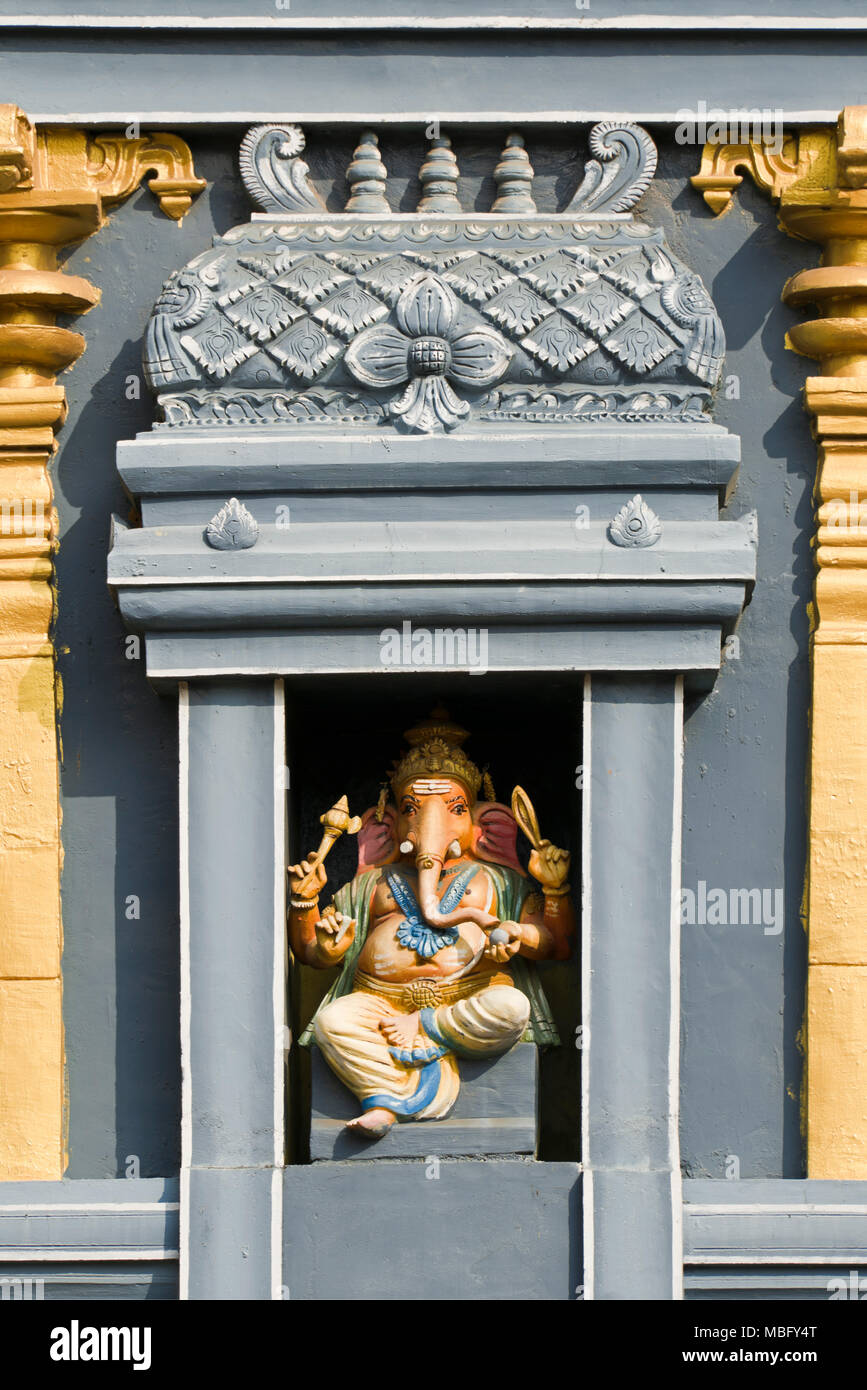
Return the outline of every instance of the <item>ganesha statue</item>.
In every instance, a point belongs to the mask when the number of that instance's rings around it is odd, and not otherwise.
[[[559,1039],[533,962],[568,957],[575,920],[567,883],[570,855],[541,836],[531,802],[516,787],[511,808],[496,802],[490,781],[461,749],[468,733],[437,709],[430,719],[405,733],[409,749],[396,765],[377,805],[353,820],[344,801],[321,818],[327,829],[318,853],[289,868],[291,944],[297,960],[320,969],[340,963],[343,969],[299,1041],[316,1043],[336,1075],[359,1100],[361,1113],[346,1128],[363,1138],[378,1139],[397,1122],[444,1119],[460,1092],[459,1058],[479,1059],[503,1053],[520,1041],[551,1045]],[[325,853],[342,829],[358,833],[358,871],[323,911],[318,902],[326,884]],[[516,855],[519,823],[531,842],[528,877]]]

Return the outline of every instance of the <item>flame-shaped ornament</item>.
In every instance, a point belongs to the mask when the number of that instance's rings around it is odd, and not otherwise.
[[[258,524],[247,508],[235,497],[228,500],[208,524],[205,530],[205,540],[212,548],[220,550],[247,549],[255,545],[259,535]]]
[[[653,545],[661,538],[662,526],[659,518],[638,493],[619,511],[610,524],[608,530],[609,539],[615,544],[622,547],[648,547]]]

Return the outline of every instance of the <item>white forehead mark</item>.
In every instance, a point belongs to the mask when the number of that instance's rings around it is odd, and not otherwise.
[[[430,778],[432,779],[420,779],[413,782],[411,788],[412,792],[418,795],[442,795],[452,790],[453,784],[447,780]]]

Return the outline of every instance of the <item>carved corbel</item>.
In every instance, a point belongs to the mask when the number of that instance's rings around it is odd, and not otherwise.
[[[714,214],[719,215],[729,210],[733,203],[733,194],[743,181],[743,171],[749,174],[757,186],[777,201],[795,184],[821,186],[826,180],[829,162],[832,158],[832,142],[828,131],[822,130],[807,130],[784,138],[781,142],[760,139],[738,144],[707,143],[704,147],[700,171],[691,178],[692,185],[699,191]]]
[[[61,1177],[63,1168],[63,1053],[61,1020],[58,778],[53,650],[48,636],[53,613],[52,562],[56,531],[47,465],[66,414],[65,392],[55,378],[78,358],[86,345],[82,334],[56,324],[57,314],[83,314],[99,300],[99,291],[86,280],[61,270],[58,253],[94,233],[105,220],[106,210],[130,195],[145,177],[166,215],[180,220],[205,182],[194,175],[190,150],[177,136],[91,137],[81,131],[56,127],[37,129],[15,105],[0,105],[0,618],[0,802],[14,808],[15,833],[6,839],[0,825],[0,1180]]]
[[[784,142],[781,154],[757,141],[745,146],[705,146],[701,170],[692,180],[715,212],[727,210],[742,167],[778,202],[780,226],[791,235],[818,243],[823,249],[822,265],[793,275],[781,292],[791,306],[817,305],[820,316],[789,328],[787,346],[821,362],[822,375],[807,377],[804,396],[819,448],[815,491],[818,525],[811,737],[809,876],[807,898],[809,935],[807,1128],[809,1177],[867,1179],[867,829],[867,729],[862,696],[867,677],[867,107],[845,108],[835,128],[806,129]]]

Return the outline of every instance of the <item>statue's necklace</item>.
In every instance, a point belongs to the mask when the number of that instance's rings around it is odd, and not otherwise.
[[[448,876],[450,876],[460,871],[462,867],[466,867],[461,863],[459,863],[450,868],[443,868],[440,873],[440,880]]]

